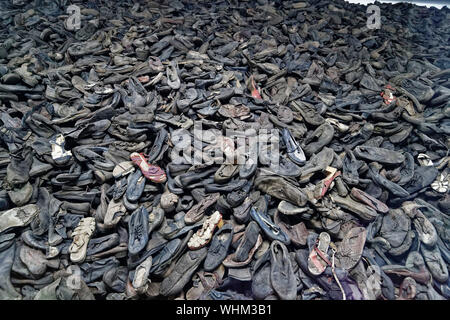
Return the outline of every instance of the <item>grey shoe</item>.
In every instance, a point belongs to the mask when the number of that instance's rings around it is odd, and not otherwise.
[[[162,281],[160,289],[160,294],[164,296],[172,296],[177,294],[181,292],[186,284],[188,283],[196,270],[206,257],[207,255],[207,248],[203,248],[193,251],[187,251],[177,262],[174,268],[170,274]]]

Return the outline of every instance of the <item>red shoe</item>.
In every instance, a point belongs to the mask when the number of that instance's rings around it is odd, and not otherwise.
[[[326,178],[319,182],[316,186],[315,195],[315,199],[319,200],[320,199],[324,197],[334,179],[342,173],[335,168],[329,167],[326,169],[328,174]]]
[[[250,78],[251,85],[250,83],[251,89],[251,93],[252,97],[258,99],[262,99],[262,98],[256,85],[254,79],[252,75]]]
[[[133,152],[130,156],[131,161],[138,166],[141,170],[141,171],[146,178],[155,183],[163,183],[167,181],[167,178],[165,172],[160,167],[155,165],[149,164],[148,163],[143,153],[139,153]]]

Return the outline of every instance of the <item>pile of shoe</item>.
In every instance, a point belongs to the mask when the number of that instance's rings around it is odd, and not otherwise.
[[[323,299],[448,299],[450,295],[450,194],[450,80],[450,10],[420,7],[408,4],[378,4],[381,14],[381,28],[372,30],[367,23],[366,7],[339,0],[251,1],[115,1],[113,10],[109,1],[0,0],[0,299],[296,299],[300,300]],[[245,161],[238,163],[235,142],[242,138],[253,151],[244,154]],[[270,140],[271,144],[250,143],[250,132]],[[203,161],[196,163],[188,156],[200,152]],[[73,28],[79,12],[80,28]],[[220,162],[224,155],[233,161]],[[80,10],[67,11],[72,4]]]

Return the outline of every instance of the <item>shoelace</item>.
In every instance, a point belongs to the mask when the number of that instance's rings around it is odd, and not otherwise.
[[[333,248],[332,250],[333,254],[332,255],[332,263],[331,267],[333,275],[342,293],[343,299],[344,300],[346,300],[346,295],[340,282],[336,274],[335,269],[335,254],[336,252]]]
[[[134,240],[137,240],[141,238],[143,233],[143,227],[140,223],[135,229],[135,233]]]
[[[263,217],[261,217],[261,220],[265,222],[268,227],[272,229],[274,233],[274,234],[278,234],[280,232],[280,228],[269,221]]]

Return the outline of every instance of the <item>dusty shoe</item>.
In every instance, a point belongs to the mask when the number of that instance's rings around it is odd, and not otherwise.
[[[331,200],[341,207],[348,210],[353,213],[357,215],[357,216],[365,221],[372,221],[376,218],[378,214],[376,210],[369,206],[368,206],[361,202],[353,200],[350,196],[342,197],[335,193],[331,193]]]
[[[257,188],[262,191],[281,200],[285,200],[302,207],[306,204],[307,200],[307,195],[298,188],[294,186],[281,177],[271,176],[261,176],[256,178],[254,183]]]
[[[217,231],[213,238],[209,247],[207,256],[204,263],[204,267],[205,271],[212,271],[216,269],[222,262],[226,258],[228,250],[231,244],[232,239],[234,234],[231,224],[226,224]]]
[[[130,155],[130,158],[134,164],[138,166],[146,178],[155,183],[162,183],[166,182],[167,178],[165,172],[159,167],[155,165],[149,164],[148,165],[147,161],[142,153],[137,153],[135,152]]]
[[[136,268],[133,280],[132,285],[136,290],[138,293],[142,294],[147,291],[148,287],[149,280],[148,278],[152,264],[152,257],[150,256]]]
[[[328,252],[329,245],[331,241],[330,235],[326,232],[322,232],[319,236],[316,243],[310,252],[308,259],[308,270],[314,275],[319,275],[324,272],[327,265],[331,265],[331,261],[330,263],[327,251]]]
[[[357,200],[371,207],[379,212],[383,213],[387,213],[389,211],[389,207],[385,204],[381,202],[377,199],[357,188],[352,188],[350,195],[353,199]]]
[[[259,233],[260,230],[256,222],[252,221],[248,225],[244,232],[240,234],[238,239],[239,243],[234,253],[230,254],[223,262],[224,266],[229,267],[242,267],[248,265],[251,261],[255,253],[261,245],[263,241],[261,236]],[[238,236],[236,233],[235,235],[237,238]]]
[[[203,198],[200,202],[193,206],[191,208],[186,214],[184,217],[184,220],[186,224],[193,224],[201,220],[203,217],[208,208],[209,208],[216,203],[220,196],[220,193],[212,193]]]
[[[80,220],[78,225],[72,234],[73,241],[69,249],[70,254],[70,258],[72,262],[77,263],[83,262],[86,256],[87,248],[91,237],[95,230],[95,218],[91,217],[87,217]]]
[[[272,285],[275,291],[282,300],[295,300],[297,293],[297,284],[293,269],[289,255],[288,251],[285,245],[280,242],[276,240],[272,242],[270,248],[271,258],[271,262],[270,277]]]
[[[219,212],[220,211],[216,211],[204,221],[202,228],[195,233],[189,240],[187,245],[190,250],[195,250],[199,249],[203,247],[209,243],[213,235],[214,231],[217,226],[220,228],[223,225],[222,216]]]
[[[190,281],[192,276],[196,270],[206,257],[207,253],[207,248],[203,248],[193,251],[187,251],[176,263],[174,268],[168,277],[164,278],[161,284],[160,289],[160,294],[164,296],[172,296],[177,294],[181,292],[186,284]]]
[[[72,155],[71,151],[67,151],[64,149],[65,141],[63,134],[59,134],[49,140],[50,145],[51,143],[52,150],[51,155],[53,160],[58,164],[64,164],[68,162],[72,157]]]
[[[129,161],[123,161],[116,165],[114,169],[113,170],[113,177],[117,179],[121,177],[123,177],[133,172],[135,169],[133,165],[133,162]]]
[[[367,232],[365,228],[360,227],[356,227],[349,230],[345,235],[343,239],[338,246],[336,254],[336,267],[341,268],[348,270],[352,269],[358,263],[361,258],[365,243]]]
[[[14,208],[0,213],[0,233],[11,228],[18,227],[22,227],[28,225],[36,215],[38,215],[40,210],[37,205],[33,204],[28,204],[28,205],[21,207]]]
[[[306,159],[305,155],[303,151],[299,145],[295,140],[292,135],[288,129],[284,128],[282,131],[282,138],[285,145],[286,145],[288,157],[295,163],[299,165],[303,165],[306,161]]]

